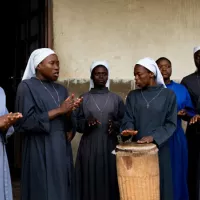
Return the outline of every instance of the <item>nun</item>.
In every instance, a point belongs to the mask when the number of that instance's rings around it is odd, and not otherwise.
[[[8,138],[13,134],[14,130],[13,126],[12,126],[18,119],[22,117],[21,113],[8,113],[8,111],[6,107],[6,96],[4,90],[0,87],[0,134],[0,200],[11,200],[13,199],[11,182],[9,166],[6,152],[6,148],[5,146]]]
[[[189,122],[192,117],[193,117],[195,113],[194,109],[189,93],[185,87],[181,84],[175,82],[171,80],[172,70],[172,65],[171,61],[167,58],[161,56],[156,62],[160,70],[167,88],[173,90],[176,95],[178,108],[177,113],[177,129],[173,135],[170,139],[170,144],[171,160],[173,177],[174,193],[174,200],[189,200],[188,187],[187,181],[188,173],[188,155],[187,140],[184,131],[182,127],[182,120]]]
[[[198,121],[200,113],[200,46],[198,46],[193,49],[193,53],[194,61],[196,67],[196,71],[189,75],[188,75],[182,79],[181,83],[187,88],[189,93],[197,115],[193,118],[191,119],[191,123],[188,123],[187,129],[186,130],[186,134],[188,145],[188,179],[189,195],[189,199],[194,200],[199,200],[200,198],[200,143],[199,145],[200,137],[200,123],[196,121]]]
[[[69,96],[67,89],[63,86],[55,82],[59,76],[59,62],[58,57],[53,50],[46,48],[42,48],[33,51],[30,57],[21,82],[18,87],[16,99],[16,111],[23,113],[23,118],[18,121],[15,126],[16,132],[24,135],[21,186],[21,200],[71,200],[73,197],[73,163],[71,145],[70,141],[66,139],[66,133],[74,130],[73,123],[72,111],[79,106],[81,99],[75,100],[73,95]]]
[[[128,95],[126,101],[126,106],[124,118],[123,117],[121,128],[123,137],[128,139],[140,143],[155,143],[159,150],[160,183],[160,200],[174,200],[173,195],[172,172],[170,160],[170,152],[169,139],[173,134],[176,129],[177,117],[177,106],[175,93],[173,91],[166,88],[163,78],[157,65],[155,61],[151,58],[147,57],[138,61],[134,68],[134,72],[135,80],[138,89],[131,91]]]
[[[83,102],[77,110],[77,131],[82,134],[81,140],[79,145],[75,168],[76,178],[76,188],[77,200],[119,200],[119,194],[116,169],[116,163],[115,156],[111,153],[118,142],[117,137],[120,133],[120,126],[124,113],[124,104],[122,99],[117,94],[110,92],[109,87],[110,80],[109,79],[110,73],[108,63],[105,61],[98,61],[93,63],[92,63],[90,71],[91,75],[90,80],[90,90],[82,95],[83,99]]]

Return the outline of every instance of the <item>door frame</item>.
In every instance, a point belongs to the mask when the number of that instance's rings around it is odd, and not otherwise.
[[[44,31],[45,38],[44,39],[44,45],[46,48],[50,48],[53,49],[53,0],[45,0],[45,7],[44,20],[45,24]],[[23,150],[22,144],[23,138],[23,134],[21,134],[17,136],[14,135],[14,171],[20,174],[21,169],[22,157],[22,148]]]
[[[46,26],[45,31],[45,46],[49,48],[53,49],[53,0],[45,0],[45,22]]]

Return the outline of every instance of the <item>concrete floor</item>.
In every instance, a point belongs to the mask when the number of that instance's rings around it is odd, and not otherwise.
[[[13,190],[13,200],[20,200],[20,181],[19,180],[15,180],[12,182]]]

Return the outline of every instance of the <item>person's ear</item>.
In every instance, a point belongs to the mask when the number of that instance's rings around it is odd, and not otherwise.
[[[150,72],[150,77],[153,78],[155,77],[155,74],[152,72]]]

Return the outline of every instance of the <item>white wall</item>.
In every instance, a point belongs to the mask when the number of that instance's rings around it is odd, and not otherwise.
[[[61,71],[60,80],[65,80],[69,78],[81,79],[85,79],[89,78],[89,66],[93,60],[101,59],[105,59],[109,61],[111,68],[111,78],[116,80],[121,79],[133,79],[133,72],[132,68],[139,58],[150,56],[156,59],[161,56],[166,56],[173,62],[173,79],[179,79],[195,70],[193,62],[193,47],[200,44],[200,0],[54,0],[54,47],[59,57],[61,64]]]

